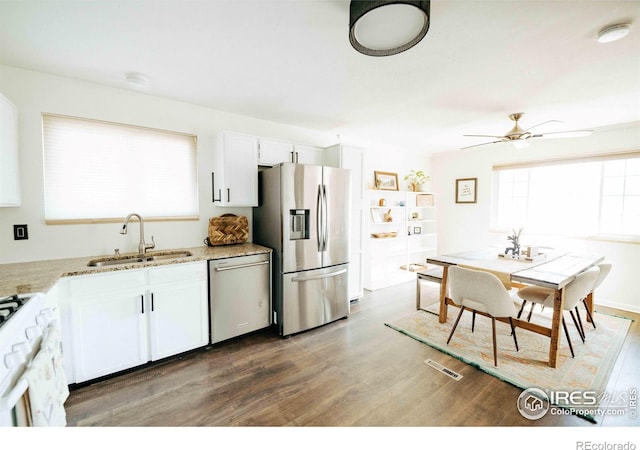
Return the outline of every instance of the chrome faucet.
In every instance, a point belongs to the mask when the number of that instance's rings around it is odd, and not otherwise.
[[[127,229],[130,219],[134,216],[138,218],[140,227],[140,239],[138,247],[138,253],[143,256],[146,252],[146,250],[155,248],[155,242],[153,236],[151,237],[152,243],[150,244],[145,243],[144,234],[144,224],[143,219],[138,213],[132,213],[127,216],[120,232],[120,234],[127,234]]]

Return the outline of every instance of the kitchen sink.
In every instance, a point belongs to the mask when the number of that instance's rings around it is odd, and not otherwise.
[[[143,262],[147,260],[147,258],[135,257],[113,257],[111,258],[107,258],[101,259],[91,260],[87,265],[91,267],[99,267],[117,265],[136,263]]]
[[[91,267],[100,267],[138,263],[144,262],[168,260],[193,256],[192,253],[188,251],[168,251],[164,252],[148,253],[144,255],[124,256],[114,256],[91,260],[87,265]]]
[[[145,256],[147,260],[153,260],[151,261],[159,260],[163,260],[181,258],[188,257],[192,256],[192,253],[188,251],[168,251],[166,252],[147,253]]]

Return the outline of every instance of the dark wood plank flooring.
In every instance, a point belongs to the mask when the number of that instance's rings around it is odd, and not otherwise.
[[[129,373],[73,390],[66,404],[69,426],[371,426],[375,427],[404,426],[432,427],[439,426],[574,426],[578,427],[637,426],[638,422],[627,416],[603,418],[595,425],[575,416],[546,416],[536,421],[525,419],[517,411],[516,402],[521,390],[384,326],[385,321],[408,314],[415,309],[415,283],[411,282],[366,294],[359,302],[351,304],[351,317],[283,340],[269,330],[223,343]],[[637,385],[637,377],[640,367],[640,334],[637,314],[618,312],[635,320],[610,381],[608,391]],[[428,357],[465,376],[461,381],[455,381],[423,363]]]

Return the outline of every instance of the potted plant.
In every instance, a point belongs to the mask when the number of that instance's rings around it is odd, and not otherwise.
[[[412,191],[423,191],[423,186],[426,182],[430,181],[430,176],[425,174],[423,170],[410,170],[409,174],[405,175],[404,180],[408,182],[409,189]]]

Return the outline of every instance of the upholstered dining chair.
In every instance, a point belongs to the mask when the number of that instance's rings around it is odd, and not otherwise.
[[[598,288],[611,271],[612,265],[611,263],[600,263],[598,266],[600,270],[599,276],[589,294],[593,294],[596,288]],[[590,321],[594,329],[596,328],[596,324],[589,308],[586,301],[587,299],[586,297],[581,301],[583,301],[589,321]]]
[[[489,316],[492,321],[492,331],[494,364],[497,368],[496,322],[496,318],[508,318],[510,323],[516,350],[519,351],[515,329],[512,319],[516,314],[517,310],[514,301],[505,287],[498,277],[492,273],[464,268],[452,265],[448,270],[448,278],[449,296],[456,305],[460,307],[460,311],[456,319],[447,341],[447,346],[452,338],[463,312],[468,308],[473,313],[472,332],[475,322],[475,314],[479,313]]]
[[[596,266],[580,274],[564,288],[564,310],[562,316],[562,324],[568,343],[572,357],[575,357],[573,347],[564,317],[564,311],[569,311],[571,317],[583,342],[585,338],[584,328],[582,326],[579,315],[575,316],[573,313],[577,308],[577,304],[581,301],[591,292],[600,273],[600,268]],[[518,295],[521,299],[533,303],[532,307],[537,304],[553,309],[554,305],[554,290],[538,286],[529,286],[519,290]]]

